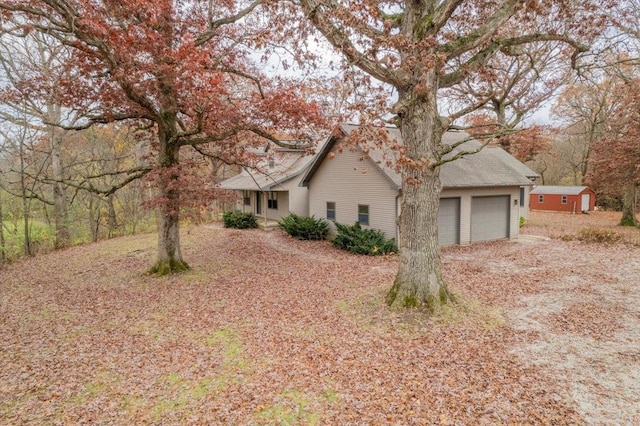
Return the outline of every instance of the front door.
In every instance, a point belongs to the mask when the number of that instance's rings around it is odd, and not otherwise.
[[[261,215],[262,213],[262,192],[257,191],[255,194],[256,194],[256,213],[257,215]]]
[[[582,194],[581,201],[581,211],[589,211],[590,203],[590,194]]]

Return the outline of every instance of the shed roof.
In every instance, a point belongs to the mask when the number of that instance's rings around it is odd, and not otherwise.
[[[446,163],[441,167],[440,176],[442,188],[471,187],[512,186],[530,186],[534,184],[527,178],[538,175],[500,148],[487,146],[477,153],[465,156],[454,161]],[[360,147],[371,159],[385,176],[399,189],[402,184],[401,176],[392,164],[396,153],[390,150],[383,151],[372,142],[360,142]],[[302,185],[307,185],[328,153],[340,138],[332,137],[319,151],[311,166],[303,178]],[[452,144],[470,137],[467,133],[451,131],[443,134],[443,143]],[[453,150],[449,155],[452,156],[463,150],[471,151],[481,147],[481,142],[471,139]],[[399,129],[392,127],[385,128],[390,142],[396,142],[401,140]],[[340,128],[346,137],[360,127],[356,125],[342,125]]]
[[[588,188],[587,186],[536,186],[531,192],[531,194],[548,195],[578,195]]]

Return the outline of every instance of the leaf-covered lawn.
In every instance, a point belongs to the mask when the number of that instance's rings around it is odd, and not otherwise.
[[[340,252],[324,242],[299,242],[278,231],[239,231],[204,225],[183,234],[183,251],[193,270],[179,276],[155,278],[140,274],[154,260],[154,237],[146,235],[122,238],[33,258],[0,271],[0,424],[302,424],[516,424],[637,423],[640,400],[640,289],[640,248],[621,245],[607,246],[557,241],[502,242],[444,249],[447,278],[464,305],[430,321],[417,312],[389,312],[381,302],[395,275],[395,258],[369,258]]]

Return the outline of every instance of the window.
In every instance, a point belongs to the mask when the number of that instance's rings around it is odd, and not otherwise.
[[[249,206],[251,203],[251,191],[245,190],[243,190],[243,203],[245,206]]]
[[[271,190],[268,194],[268,208],[271,209],[278,209],[278,193]]]
[[[544,197],[543,195],[539,195],[538,197],[538,201],[539,203],[543,203],[544,201]]]
[[[369,206],[367,205],[358,205],[358,222],[362,225],[369,225]]]
[[[525,205],[525,189],[524,187],[520,187],[520,194],[519,192],[520,200],[520,207],[524,207]]]
[[[327,202],[326,205],[326,218],[329,220],[334,220],[336,219],[335,202]]]
[[[561,203],[563,204],[567,204],[567,195],[562,195],[561,199]]]

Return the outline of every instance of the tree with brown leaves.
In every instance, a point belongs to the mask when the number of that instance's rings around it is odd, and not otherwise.
[[[36,31],[44,32],[69,49],[71,57],[67,64],[67,78],[59,82],[58,101],[67,108],[79,108],[87,119],[84,123],[66,128],[80,129],[101,123],[126,121],[137,124],[140,130],[152,134],[155,162],[152,167],[131,169],[127,181],[153,172],[159,193],[158,258],[151,271],[160,275],[189,268],[180,251],[179,222],[181,201],[190,184],[179,162],[181,149],[190,146],[229,162],[242,162],[254,134],[278,141],[270,136],[275,130],[302,137],[309,129],[309,118],[319,109],[303,100],[293,85],[283,80],[266,80],[251,62],[250,55],[254,47],[263,45],[270,29],[266,19],[249,19],[252,13],[269,11],[262,0],[233,2],[193,0],[0,0],[2,30],[18,35]]]
[[[562,43],[574,61],[579,53],[587,50],[588,35],[602,24],[602,13],[606,8],[602,1],[455,0],[376,1],[368,0],[299,0],[299,5],[310,22],[346,60],[348,67],[356,67],[374,79],[394,88],[397,95],[396,104],[382,112],[392,113],[402,135],[404,151],[397,164],[403,175],[402,197],[400,218],[399,268],[394,284],[387,296],[388,305],[413,306],[427,306],[432,312],[452,299],[443,277],[437,235],[437,214],[441,188],[439,176],[440,166],[456,158],[450,153],[457,146],[442,144],[442,135],[464,111],[455,112],[446,117],[439,116],[439,104],[441,90],[450,88],[488,71],[489,62],[500,52],[515,57],[535,43]]]
[[[624,226],[638,226],[637,212],[638,196],[638,189],[640,185],[640,80],[637,78],[619,82],[615,91],[618,101],[601,136],[593,145],[593,154],[590,160],[591,173],[588,180],[600,191],[609,195],[621,197],[623,201],[623,210],[620,224]]]

